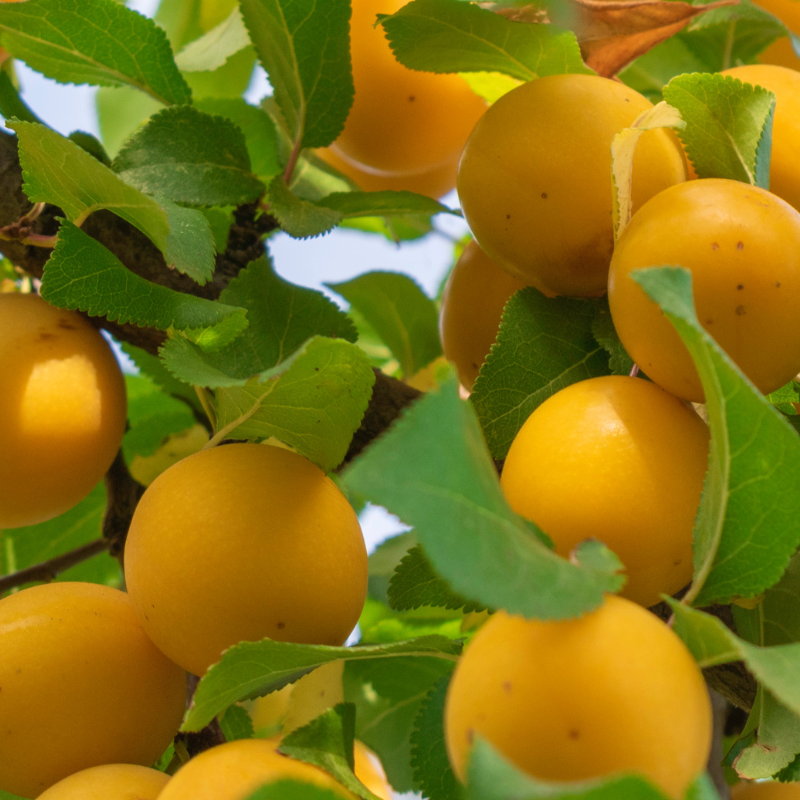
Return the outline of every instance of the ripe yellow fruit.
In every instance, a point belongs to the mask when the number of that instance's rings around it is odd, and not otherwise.
[[[592,538],[601,540],[617,554],[625,566],[628,581],[622,593],[626,597],[647,607],[661,601],[661,594],[673,594],[690,582],[693,573],[692,532],[707,467],[709,440],[708,428],[691,407],[646,380],[621,376],[609,376],[582,381],[557,392],[534,411],[517,434],[504,465],[501,482],[506,497],[514,511],[535,522],[551,537],[559,554],[566,557],[582,541]]]
[[[145,492],[136,509],[126,543],[125,572],[128,591],[144,628],[165,655],[196,675],[203,675],[208,667],[219,660],[224,650],[240,642],[266,638],[308,644],[342,645],[358,621],[367,592],[367,553],[356,514],[333,482],[308,460],[283,448],[248,443],[221,446],[192,455],[162,473]]]
[[[763,87],[773,92],[776,97],[772,136],[772,149],[770,167],[770,191],[800,211],[800,165],[796,155],[800,147],[800,72],[780,66],[768,65],[747,65],[727,70],[721,74],[736,78],[746,83]]]
[[[525,287],[524,283],[513,277],[488,257],[474,241],[468,244],[449,276],[443,296],[439,322],[440,336],[445,357],[455,365],[462,385],[470,391],[497,335],[504,306],[515,292]]]
[[[764,782],[742,782],[731,788],[731,800],[800,800],[800,784],[796,783]]]
[[[354,740],[354,773],[367,788],[383,800],[393,800],[393,794],[381,764],[375,755],[362,742]]]
[[[614,324],[625,349],[650,378],[675,395],[699,403],[705,398],[693,361],[671,324],[630,275],[633,270],[653,266],[681,266],[691,271],[698,321],[763,393],[771,392],[789,382],[800,370],[800,282],[800,214],[786,202],[764,190],[736,181],[706,178],[674,186],[652,199],[636,214],[618,242],[609,273],[609,303]]]
[[[704,770],[711,744],[712,718],[709,698],[702,674],[685,646],[673,632],[650,612],[617,596],[608,596],[600,608],[578,619],[544,622],[498,613],[481,628],[458,663],[448,691],[445,709],[445,736],[450,760],[459,779],[464,779],[469,752],[476,734],[488,740],[497,750],[531,776],[548,781],[577,781],[631,771],[646,775],[673,800],[681,800],[689,784]]]
[[[292,690],[287,707],[283,730],[284,736],[304,726],[328,709],[345,701],[343,683],[344,661],[339,660],[322,665],[292,685]]]
[[[355,0],[350,27],[355,100],[343,131],[332,147],[335,152],[368,170],[397,175],[421,172],[447,166],[457,159],[472,128],[486,108],[485,102],[472,92],[467,83],[459,76],[416,71],[406,68],[395,59],[381,26],[373,27],[378,13],[393,14],[406,4],[406,0]]]
[[[124,764],[116,764],[93,767],[75,774],[61,781],[40,795],[38,800],[156,800],[160,793],[170,780],[170,776],[156,770],[140,766]]]
[[[445,165],[421,172],[398,175],[385,175],[372,173],[349,161],[329,148],[316,151],[320,157],[352,180],[364,191],[410,191],[437,199],[448,193],[455,188],[458,165],[457,157]]]
[[[98,331],[76,313],[55,308],[34,294],[0,294],[0,374],[2,378],[0,405],[0,529],[37,524],[65,512],[87,496],[110,466],[122,442],[127,416],[125,384],[113,352]]]
[[[331,790],[339,796],[348,800],[355,800],[355,796],[319,768],[278,754],[275,750],[275,742],[270,740],[245,739],[227,743],[203,752],[183,766],[164,789],[158,800],[245,800],[257,789],[266,784],[283,779],[298,780]]]
[[[465,217],[475,237],[487,255],[520,280],[554,294],[582,296],[603,294],[614,243],[612,220],[611,145],[614,136],[653,106],[646,98],[621,83],[593,75],[555,75],[525,83],[500,98],[481,118],[466,144],[459,167],[458,189]],[[634,161],[634,210],[660,191],[687,179],[686,164],[680,142],[664,129],[646,132],[641,138]]]
[[[0,719],[2,723],[2,757],[0,761],[0,790],[32,799],[59,781],[83,769],[103,764],[125,763],[149,766],[162,754],[177,733],[186,705],[186,674],[159,651],[142,630],[126,593],[100,585],[79,583],[55,583],[26,589],[0,600]]]
[[[772,64],[794,69],[800,69],[800,60],[795,52],[789,36],[777,39],[764,50],[759,56],[759,61],[764,64]],[[800,33],[800,9],[794,0],[760,0],[757,4],[777,17],[794,33]]]

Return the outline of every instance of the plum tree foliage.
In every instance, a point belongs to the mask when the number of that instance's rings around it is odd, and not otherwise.
[[[0,799],[141,796],[171,800],[386,800],[390,788],[436,800],[727,800],[729,781],[736,797],[791,797],[800,791],[800,398],[798,169],[800,13],[791,0],[698,3],[466,0],[162,0],[152,20],[114,0],[10,0],[0,7],[0,427]],[[311,239],[341,227],[389,240],[413,260],[413,242],[441,236],[439,216],[463,214],[473,235],[454,243],[452,274],[432,298],[409,276],[366,263],[324,293],[297,284],[291,263],[272,263],[273,238]],[[96,86],[100,136],[54,131],[49,107],[31,107],[16,77],[21,63],[59,83]],[[357,515],[371,502],[409,526],[367,557]],[[255,103],[246,91],[255,68],[264,68],[272,91]],[[134,364],[122,377],[107,339],[112,338]],[[713,724],[705,685],[717,692]]]

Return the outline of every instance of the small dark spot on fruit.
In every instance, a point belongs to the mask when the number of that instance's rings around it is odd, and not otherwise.
[[[776,288],[780,288],[781,287],[781,283],[780,282],[776,282]]]
[[[707,325],[713,324],[713,320],[711,319],[707,319],[705,322],[706,326]]]
[[[39,337],[41,341],[47,341],[55,339],[56,337],[53,333],[42,332]]]
[[[285,623],[283,622],[278,622],[277,625],[278,629],[283,630],[285,627]]]
[[[740,316],[746,314],[746,310],[744,306],[740,305],[735,308],[735,313]]]
[[[478,370],[480,367],[480,365],[474,362],[472,362],[472,365],[474,369]]]
[[[737,243],[737,250],[743,250],[744,246],[743,241],[742,243],[741,241]]]
[[[76,326],[67,320],[63,319],[59,319],[57,324],[59,328],[67,330],[77,330]]]
[[[717,242],[713,242],[711,245],[712,250],[719,250],[720,247],[718,243]]]
[[[541,195],[541,198],[544,199],[548,199],[548,194],[545,192],[544,191]]]
[[[415,98],[416,99],[414,95],[410,95],[408,99],[409,99],[409,102],[415,102]]]
[[[466,737],[467,741],[470,745],[474,742],[475,732],[473,728],[469,728],[466,732]]]
[[[511,219],[511,215],[509,214],[507,214],[506,217],[507,220],[510,220]]]
[[[510,693],[512,689],[512,685],[510,681],[504,681],[502,685],[505,691]]]
[[[580,736],[580,732],[576,729],[570,729],[568,733],[569,738],[572,740],[577,740]]]
[[[737,290],[743,290],[744,288],[743,284],[738,284],[737,286]]]
[[[682,559],[679,559],[673,562],[674,567],[675,566],[679,566],[682,563]]]
[[[320,691],[320,697],[324,697],[325,695],[325,691],[324,689]]]

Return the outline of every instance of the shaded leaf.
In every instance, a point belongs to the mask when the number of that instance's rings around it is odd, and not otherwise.
[[[597,304],[594,318],[592,322],[592,333],[597,342],[604,348],[609,355],[609,369],[612,375],[630,375],[634,363],[622,344],[614,326],[608,306],[607,298],[603,298]]]
[[[282,229],[295,238],[306,238],[315,237],[330,231],[343,219],[342,213],[333,209],[322,207],[300,198],[289,189],[281,176],[276,176],[269,185],[269,210],[278,220]]]
[[[196,72],[213,71],[224,65],[230,57],[250,45],[250,39],[238,5],[225,20],[202,36],[189,44],[175,56],[175,61],[182,72]]]
[[[372,216],[389,217],[415,215],[431,216],[440,213],[447,213],[460,217],[460,212],[455,211],[429,197],[407,191],[395,191],[361,192],[354,191],[350,192],[338,192],[329,194],[317,202],[318,206],[336,211],[342,214],[343,218],[374,217]]]
[[[238,740],[253,738],[254,734],[253,724],[250,716],[243,706],[236,705],[231,705],[225,712],[220,720],[220,726],[227,742]]]
[[[388,605],[388,598],[387,594],[392,575],[402,559],[416,543],[416,538],[412,530],[392,537],[381,543],[369,556],[368,596],[373,599]]]

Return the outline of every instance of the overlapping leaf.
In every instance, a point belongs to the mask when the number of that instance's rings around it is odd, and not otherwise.
[[[753,598],[778,582],[800,542],[800,495],[794,490],[800,480],[800,439],[782,415],[772,407],[700,325],[694,310],[690,273],[681,267],[639,270],[633,276],[672,322],[695,361],[704,389],[711,436],[709,470],[696,522],[694,538],[695,578],[688,596],[699,607],[715,602],[725,603],[738,596]]]
[[[224,65],[229,58],[250,45],[250,39],[238,5],[224,21],[185,47],[175,58],[178,67],[184,72],[198,72],[213,71]]]
[[[165,104],[183,104],[191,101],[191,94],[175,63],[166,35],[153,21],[111,0],[29,0],[23,3],[0,3],[0,44],[13,55],[49,77],[64,83],[86,83],[101,86],[133,86]]]

